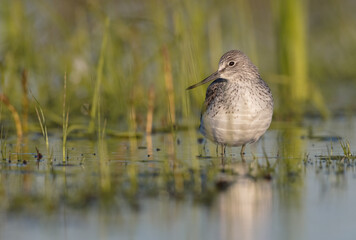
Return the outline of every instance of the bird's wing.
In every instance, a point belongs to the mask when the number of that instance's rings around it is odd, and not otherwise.
[[[209,106],[217,99],[216,97],[224,91],[227,79],[222,79],[220,78],[211,83],[207,89],[206,94],[205,100],[202,109],[202,114],[204,114],[204,113]]]

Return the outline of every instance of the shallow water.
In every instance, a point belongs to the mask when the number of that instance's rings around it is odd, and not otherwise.
[[[69,166],[61,166],[61,141],[55,135],[51,138],[55,159],[53,170],[45,158],[37,163],[34,152],[35,146],[39,146],[40,152],[44,154],[46,150],[41,138],[33,136],[29,139],[26,152],[21,157],[29,159],[27,164],[3,161],[0,167],[0,176],[2,183],[0,190],[0,239],[7,239],[75,239],[79,238],[94,239],[278,239],[353,239],[355,234],[356,162],[350,159],[328,160],[330,156],[344,155],[337,137],[350,141],[351,150],[355,149],[356,135],[355,118],[337,118],[326,122],[316,119],[305,120],[303,124],[275,123],[262,140],[248,147],[244,162],[239,155],[239,148],[228,148],[224,158],[216,154],[216,147],[210,143],[199,143],[200,135],[194,130],[182,131],[175,134],[155,134],[141,139],[121,140],[109,138],[103,148],[98,148],[97,142],[80,139],[69,140],[68,146]]]

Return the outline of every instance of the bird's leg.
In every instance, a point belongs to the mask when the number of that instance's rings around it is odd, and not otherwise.
[[[244,152],[246,144],[243,144],[241,148],[240,157],[241,155],[242,162],[245,162],[245,155],[244,157],[245,153],[246,152]]]
[[[221,147],[221,155],[224,156],[226,155],[226,144],[222,144],[220,145]]]
[[[221,146],[221,164],[223,168],[225,164],[226,150],[226,145],[224,144],[219,145]]]
[[[243,144],[241,148],[240,156],[241,154],[241,156],[245,155],[245,151],[244,153],[246,144]]]
[[[219,156],[218,153],[219,144],[216,144],[216,156]]]
[[[206,150],[206,146],[207,142],[206,139],[204,139],[203,150],[206,157],[207,153]]]
[[[221,165],[224,171],[225,162],[225,159],[223,155],[221,158]]]

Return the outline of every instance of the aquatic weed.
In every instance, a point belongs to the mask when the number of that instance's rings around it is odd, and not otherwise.
[[[63,98],[63,103],[62,122],[63,120],[62,127],[63,134],[62,137],[62,155],[63,155],[62,159],[62,163],[65,164],[66,162],[66,148],[68,131],[69,113],[69,105],[67,109],[66,107],[67,83],[67,73],[65,73],[64,78]]]
[[[42,135],[44,139],[46,147],[47,154],[47,158],[50,162],[51,166],[53,163],[53,149],[50,150],[49,142],[48,133],[47,127],[46,120],[43,110],[40,104],[33,94],[31,93],[34,100],[35,100],[36,104],[35,109],[37,116],[41,129]]]

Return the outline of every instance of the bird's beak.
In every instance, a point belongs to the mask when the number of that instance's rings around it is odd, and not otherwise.
[[[189,90],[197,87],[204,84],[215,80],[219,78],[220,78],[220,74],[219,71],[214,72],[216,73],[211,74],[211,75],[200,82],[191,86],[186,89],[187,90]]]

